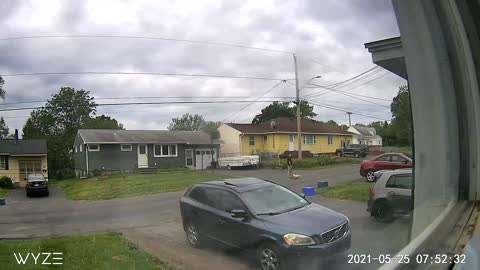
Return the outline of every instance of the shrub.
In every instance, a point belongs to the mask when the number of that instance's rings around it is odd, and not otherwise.
[[[12,179],[6,176],[2,176],[1,178],[0,176],[0,188],[8,189],[12,189],[13,188],[13,184]]]

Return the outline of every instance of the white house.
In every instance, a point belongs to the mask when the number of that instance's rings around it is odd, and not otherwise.
[[[376,133],[376,132],[375,128],[371,127],[362,126],[354,125],[355,126],[350,126],[347,131],[352,132],[353,134],[352,144],[361,144],[378,146],[382,146],[382,137]]]

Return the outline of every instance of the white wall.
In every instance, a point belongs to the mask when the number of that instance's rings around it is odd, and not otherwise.
[[[220,142],[221,140],[220,149],[220,157],[236,156],[241,155],[240,136],[241,132],[233,128],[226,124],[222,124],[218,129],[218,130],[220,134]]]

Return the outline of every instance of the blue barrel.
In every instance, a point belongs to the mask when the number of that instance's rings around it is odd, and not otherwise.
[[[326,181],[320,181],[317,183],[317,187],[319,188],[323,188],[328,187],[328,182]]]
[[[305,195],[306,196],[311,196],[315,195],[315,191],[314,187],[312,187],[306,186],[302,188],[303,195],[304,193]]]
[[[0,205],[6,205],[6,199],[4,198],[0,198]]]

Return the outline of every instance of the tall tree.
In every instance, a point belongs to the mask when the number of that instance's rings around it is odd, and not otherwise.
[[[326,124],[331,126],[334,127],[339,127],[339,126],[334,120],[330,120],[326,122]]]
[[[0,75],[0,98],[4,100],[5,99],[5,95],[6,93],[4,89],[3,90],[4,80]]]
[[[174,131],[199,131],[205,123],[203,116],[195,114],[196,115],[191,115],[188,113],[182,115],[182,117],[178,118],[172,118],[172,120],[168,127],[169,130]]]
[[[0,139],[4,139],[8,137],[9,135],[9,129],[3,117],[0,117]]]
[[[218,130],[218,127],[223,123],[219,122],[211,121],[206,121],[202,126],[200,130],[203,131],[209,135],[211,135],[210,136],[212,140],[218,139],[220,138],[220,134]]]
[[[412,145],[413,141],[412,118],[411,106],[409,90],[407,86],[401,86],[396,97],[395,96],[391,104],[391,111],[393,116],[391,125],[395,133],[398,144],[405,145]]]
[[[47,100],[46,106],[32,112],[23,129],[23,138],[45,138],[47,141],[49,153],[48,157],[49,171],[55,173],[64,170],[73,170],[73,163],[70,151],[72,147],[77,130],[83,127],[90,118],[90,114],[95,114],[97,105],[94,101],[94,98],[89,96],[89,91],[81,90],[76,90],[70,87],[62,87],[58,94],[54,94],[50,100]]]
[[[125,129],[123,125],[123,124],[117,122],[117,120],[108,116],[106,116],[102,114],[102,115],[90,118],[87,120],[82,128],[87,129]]]
[[[252,121],[253,124],[256,124],[266,122],[278,117],[283,117],[296,118],[296,113],[297,105],[290,107],[290,102],[280,102],[276,101],[262,109],[260,114],[256,115]],[[300,114],[303,119],[311,119],[317,115],[317,114],[313,112],[314,108],[313,106],[309,104],[305,99],[300,102]]]

